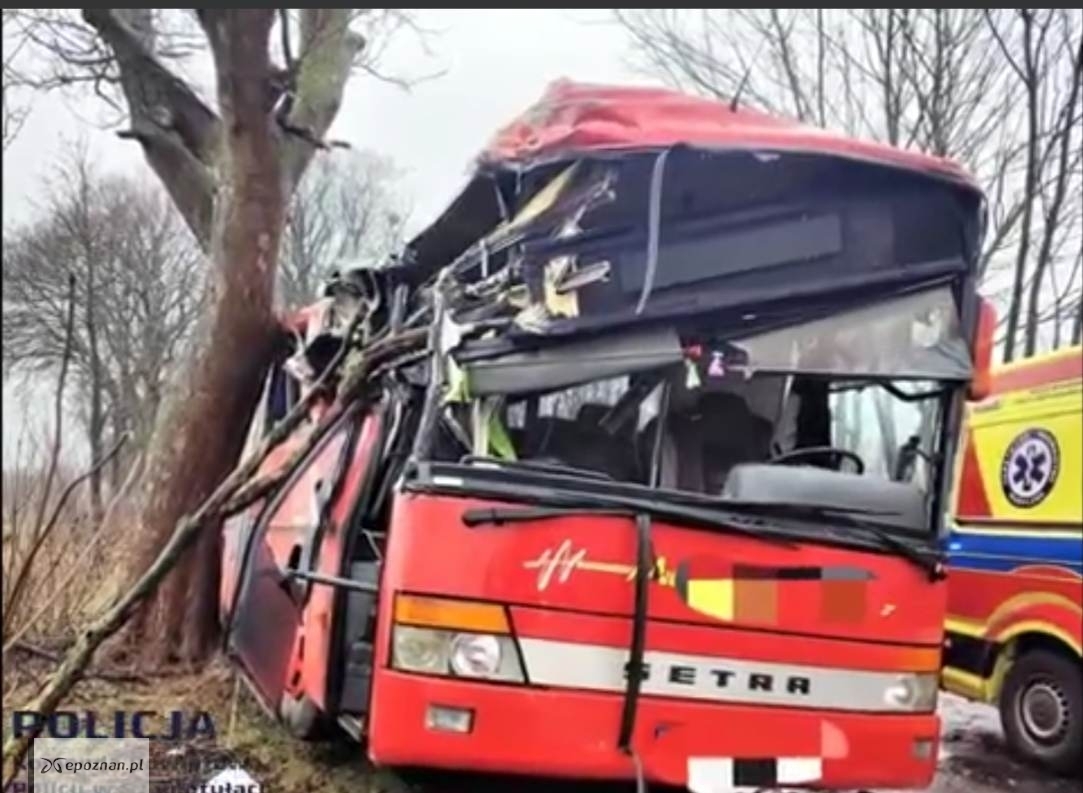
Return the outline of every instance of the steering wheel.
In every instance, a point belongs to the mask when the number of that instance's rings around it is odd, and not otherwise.
[[[776,455],[768,460],[768,464],[790,464],[805,458],[821,456],[833,458],[834,470],[841,470],[842,459],[849,459],[853,464],[857,475],[864,474],[865,466],[863,459],[857,454],[851,450],[829,446],[815,446],[796,449]]]

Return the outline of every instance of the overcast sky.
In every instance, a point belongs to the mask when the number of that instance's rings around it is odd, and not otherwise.
[[[400,187],[412,206],[411,231],[433,218],[463,183],[469,164],[495,130],[536,100],[549,82],[561,77],[594,82],[649,82],[630,67],[626,40],[621,31],[608,22],[605,12],[588,10],[463,10],[419,12],[418,21],[434,32],[428,41],[431,54],[427,56],[411,34],[402,34],[386,54],[381,70],[406,77],[444,72],[442,76],[407,90],[365,75],[357,75],[348,86],[344,103],[329,136],[390,156],[405,173]],[[27,217],[42,195],[49,169],[65,141],[85,135],[99,165],[132,171],[144,167],[137,145],[94,126],[101,104],[93,98],[49,96],[38,100],[28,124],[4,157],[3,208],[4,223]]]
[[[329,136],[391,157],[404,173],[399,187],[412,208],[409,232],[416,232],[442,209],[464,182],[472,160],[495,130],[534,103],[550,82],[561,77],[590,82],[651,82],[631,68],[626,38],[599,10],[462,10],[419,12],[418,21],[432,32],[427,56],[414,37],[404,33],[387,52],[381,70],[397,76],[413,77],[442,72],[439,78],[419,83],[409,91],[360,73],[349,83],[343,105]],[[84,138],[99,168],[151,175],[136,144],[116,138],[112,129],[102,129],[102,104],[87,91],[87,96],[44,95],[37,99],[27,124],[3,158],[3,225],[31,217],[47,192],[53,166],[66,144]],[[3,455],[5,465],[10,463],[27,402],[45,406],[49,387],[30,395],[23,389],[17,396],[5,381],[3,392],[5,420]],[[209,61],[190,66],[196,77],[208,77]],[[34,410],[30,413],[41,419],[47,411]]]

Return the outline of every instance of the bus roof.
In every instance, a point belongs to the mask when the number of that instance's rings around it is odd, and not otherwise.
[[[700,149],[758,149],[827,155],[909,170],[945,179],[978,192],[974,179],[959,165],[949,160],[883,144],[856,139],[784,118],[662,88],[588,84],[562,80],[552,83],[538,102],[497,132],[480,158],[483,164],[529,166],[541,161],[603,151],[662,148],[682,144]]]
[[[1075,345],[1045,354],[1015,361],[1001,366],[994,370],[991,394],[999,394],[1083,378],[1083,345]]]

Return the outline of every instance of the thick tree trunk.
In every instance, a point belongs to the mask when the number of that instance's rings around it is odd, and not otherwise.
[[[96,389],[92,385],[90,410],[91,414],[88,430],[88,436],[91,466],[103,457],[105,446],[105,426],[100,389]],[[92,525],[98,525],[104,512],[103,490],[106,477],[104,472],[100,469],[95,469],[88,482]]]
[[[298,59],[286,65],[296,93],[280,106],[283,73],[270,61],[269,36],[277,13],[275,9],[200,9],[196,11],[215,61],[220,117],[156,58],[152,15],[144,9],[83,9],[83,17],[108,44],[116,59],[132,125],[121,136],[135,140],[212,261],[211,287],[185,361],[164,395],[146,460],[140,527],[139,573],[155,558],[178,520],[197,507],[231,469],[238,455],[273,340],[273,291],[285,204],[338,110],[352,62],[364,42],[349,30],[349,9],[301,9]],[[201,660],[214,637],[218,579],[218,526],[205,526],[198,540],[153,599],[143,604],[130,625],[129,643],[159,651],[144,655],[144,660]]]
[[[277,149],[277,131],[265,105],[270,66],[267,42],[274,11],[203,11],[204,22],[215,56],[225,133],[218,172],[220,185],[215,204],[210,250],[213,268],[209,302],[193,337],[190,354],[165,399],[163,414],[149,452],[141,524],[146,564],[152,560],[184,514],[207,497],[232,468],[238,456],[273,340],[273,285],[285,201]],[[214,611],[218,564],[218,526],[208,526],[153,601],[149,601],[136,621],[136,631],[156,639],[155,661],[200,659],[207,652],[215,633]]]

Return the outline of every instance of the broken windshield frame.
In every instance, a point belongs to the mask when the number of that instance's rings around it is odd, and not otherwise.
[[[710,497],[721,493],[725,470],[738,462],[769,463],[782,454],[800,452],[798,462],[910,485],[927,495],[938,481],[943,448],[942,431],[954,390],[947,384],[936,387],[916,381],[840,380],[774,375],[726,378],[703,387],[702,400],[683,386],[686,369],[669,367],[624,378],[610,378],[567,389],[516,398],[484,397],[457,408],[447,405],[444,417],[456,441],[433,459],[559,473],[564,476],[636,484],[660,489],[659,496],[669,498],[672,492],[691,492]],[[709,463],[700,479],[680,476],[681,449],[695,448],[698,435],[708,436],[700,454],[712,451],[727,461],[716,471]],[[857,455],[866,471],[833,457],[840,454]]]
[[[646,487],[668,501],[694,495],[715,498],[731,465],[743,462],[770,462],[781,454],[808,449],[799,461],[845,472],[840,454],[862,457],[853,467],[870,467],[869,476],[911,484],[927,496],[929,527],[936,525],[935,494],[944,476],[942,463],[948,414],[970,373],[970,362],[949,286],[941,286],[715,345],[701,329],[681,333],[673,326],[642,327],[631,332],[550,344],[504,355],[478,354],[470,344],[447,357],[445,399],[438,409],[442,438],[423,459],[484,464],[486,457],[504,461],[507,468],[557,473],[564,479],[607,480]],[[684,445],[700,436],[725,444],[744,433],[751,449],[733,453],[702,443],[703,471],[686,477],[672,472],[687,455],[670,441],[672,421],[685,419]],[[854,348],[846,346],[865,332],[868,338]],[[901,367],[901,372],[888,372],[885,361]]]
[[[808,517],[848,528],[855,528],[872,536],[883,549],[893,552],[915,565],[932,580],[941,580],[945,575],[942,555],[934,549],[920,548],[896,537],[874,521],[852,510],[787,504],[767,505],[752,505],[727,502],[726,506],[739,511],[777,516]],[[629,508],[602,506],[564,507],[537,506],[533,507],[490,507],[466,509],[461,516],[464,525],[470,528],[486,525],[498,526],[523,522],[532,522],[575,515],[587,515],[633,517],[637,511]],[[731,528],[724,515],[718,525]],[[792,542],[779,541],[788,547],[794,547]]]

